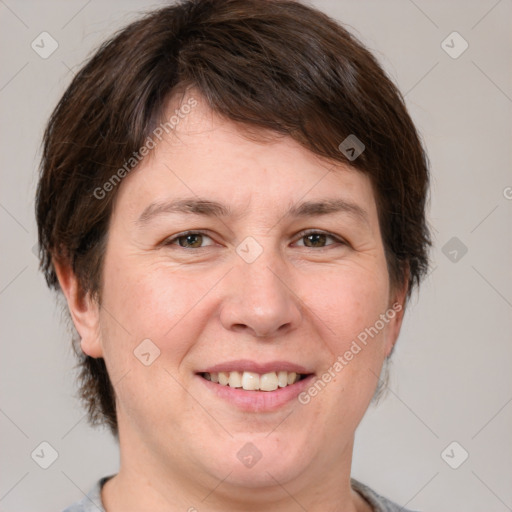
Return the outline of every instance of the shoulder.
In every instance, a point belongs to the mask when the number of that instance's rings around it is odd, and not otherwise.
[[[81,500],[76,502],[62,511],[64,512],[105,512],[101,499],[101,490],[106,481],[115,475],[111,475],[102,478],[96,482],[94,486],[89,491]]]
[[[372,506],[375,512],[414,512],[403,507],[380,495],[364,484],[352,478],[351,479],[351,486],[356,491]]]

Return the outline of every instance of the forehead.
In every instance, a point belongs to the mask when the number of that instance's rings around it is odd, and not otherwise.
[[[192,92],[175,98],[169,103],[159,126],[167,126],[168,130],[138,167],[124,179],[116,203],[129,203],[144,220],[152,209],[165,208],[165,204],[181,200],[181,207],[194,198],[217,203],[216,210],[227,210],[234,216],[245,214],[252,208],[305,214],[318,212],[318,205],[310,206],[321,201],[349,205],[346,209],[356,215],[364,209],[370,217],[376,207],[369,177],[342,162],[333,162],[314,154],[290,137],[241,125],[225,118],[212,111],[201,96]],[[309,209],[301,203],[310,202]]]

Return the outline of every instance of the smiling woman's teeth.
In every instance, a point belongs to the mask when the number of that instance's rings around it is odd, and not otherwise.
[[[284,371],[272,372],[261,375],[253,372],[243,372],[233,371],[231,372],[203,373],[202,376],[206,379],[224,386],[229,386],[235,388],[242,388],[245,390],[254,391],[258,390],[263,391],[273,391],[279,388],[282,388],[295,383],[301,378],[300,374]]]

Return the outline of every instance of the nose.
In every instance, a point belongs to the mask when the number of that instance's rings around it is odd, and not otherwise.
[[[224,284],[226,292],[221,309],[220,318],[222,324],[226,329],[242,333],[247,333],[252,336],[270,338],[283,335],[295,329],[300,325],[302,318],[301,301],[294,291],[289,275],[281,265],[262,256],[252,263],[239,262],[233,270],[229,273],[228,278]]]

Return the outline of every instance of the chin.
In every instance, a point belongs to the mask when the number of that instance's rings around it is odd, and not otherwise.
[[[228,475],[227,482],[247,488],[259,489],[278,484],[284,484],[299,477],[311,464],[311,458],[307,456],[306,450],[299,448],[298,444],[293,442],[281,443],[271,437],[255,439],[246,435],[244,440],[238,439],[234,444],[236,448],[227,450],[223,453],[230,451],[235,455],[231,458],[225,459],[222,464],[217,464],[215,469],[216,477],[223,480]]]
[[[269,464],[265,466],[259,464],[250,469],[242,468],[236,465],[231,468],[232,471],[227,480],[230,484],[235,485],[249,489],[260,489],[268,487],[274,487],[279,484],[283,485],[290,481],[296,479],[305,468],[297,467],[291,460],[290,463]]]

